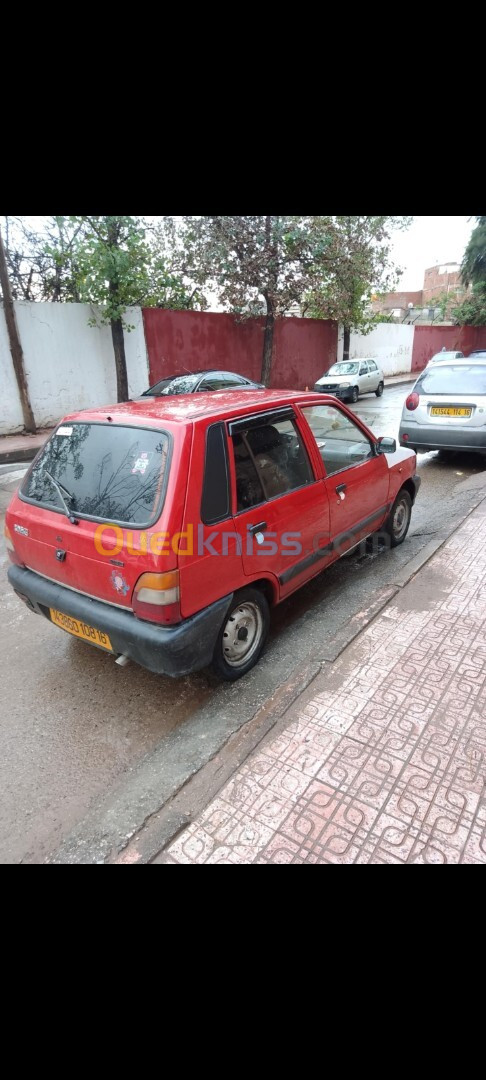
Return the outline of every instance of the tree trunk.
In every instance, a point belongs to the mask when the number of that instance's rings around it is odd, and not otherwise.
[[[349,361],[350,341],[350,326],[344,326],[343,331],[343,361]]]
[[[7,327],[12,358],[21,404],[25,431],[34,434],[37,430],[30,400],[24,365],[23,352],[16,322],[14,306],[11,292],[4,247],[2,238],[0,233],[0,279],[3,295],[5,319]]]
[[[128,400],[128,385],[123,327],[121,318],[111,320],[111,327],[112,337],[115,359],[117,382],[117,402],[123,402]]]
[[[272,364],[273,344],[275,320],[273,310],[268,308],[267,302],[267,312],[264,331],[262,364],[261,373],[261,381],[265,386],[269,385],[272,369]]]

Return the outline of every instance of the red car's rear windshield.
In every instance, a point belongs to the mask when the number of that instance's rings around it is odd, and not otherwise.
[[[53,480],[60,486],[65,504],[73,515],[141,527],[151,525],[159,514],[167,480],[170,442],[166,433],[150,428],[105,424],[74,422],[60,426],[47,443],[26,476],[20,491],[20,497],[44,507],[65,512],[60,494]]]

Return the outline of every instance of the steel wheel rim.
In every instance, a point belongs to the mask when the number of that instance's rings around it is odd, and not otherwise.
[[[395,539],[400,539],[406,530],[408,524],[409,514],[409,508],[406,500],[402,498],[395,508],[392,526]]]
[[[244,602],[233,609],[224,627],[222,639],[222,650],[225,661],[230,667],[237,668],[242,666],[250,660],[260,645],[263,629],[263,618],[259,606],[252,602]]]

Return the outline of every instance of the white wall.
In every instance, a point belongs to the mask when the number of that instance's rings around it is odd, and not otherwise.
[[[365,335],[352,332],[350,339],[350,358],[365,357],[369,356],[376,359],[383,371],[384,375],[390,375],[405,373],[411,370],[414,329],[413,325],[380,323],[369,334]],[[342,359],[343,349],[343,332],[340,326],[338,336],[338,359]]]
[[[116,374],[110,326],[91,328],[87,322],[95,311],[90,305],[74,304],[15,302],[15,311],[23,352],[30,398],[36,422],[39,427],[50,426],[66,413],[104,404],[113,404],[116,400]],[[2,305],[0,307],[0,435],[22,430],[23,423]],[[148,364],[141,308],[129,308],[124,321],[136,328],[130,332],[125,332],[125,339],[129,392],[133,397],[149,386]]]
[[[0,434],[18,431],[23,429],[23,421],[21,405],[14,372],[3,308],[3,303],[0,303]]]

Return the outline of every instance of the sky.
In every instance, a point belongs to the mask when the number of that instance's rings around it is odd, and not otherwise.
[[[393,258],[396,265],[402,267],[404,271],[400,279],[398,288],[405,291],[417,291],[422,289],[424,270],[435,265],[450,262],[460,263],[471,232],[476,224],[475,218],[461,217],[423,217],[413,217],[412,223],[405,232],[395,232],[395,241],[393,245]]]

